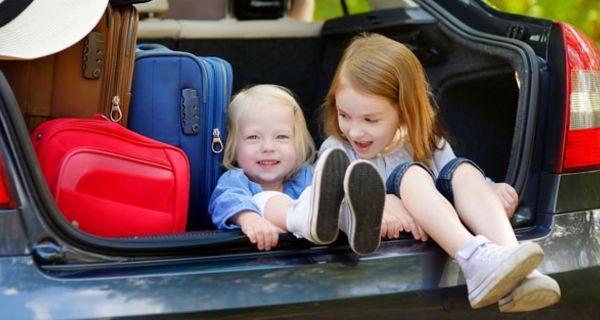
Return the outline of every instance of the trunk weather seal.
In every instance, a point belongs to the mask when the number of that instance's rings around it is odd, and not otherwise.
[[[535,135],[535,129],[537,121],[537,108],[539,93],[539,69],[537,57],[532,48],[523,42],[513,39],[494,35],[478,31],[466,25],[454,17],[448,15],[444,9],[433,0],[414,0],[421,6],[438,19],[438,21],[464,39],[483,44],[492,44],[513,51],[521,56],[525,67],[524,73],[528,78],[521,80],[521,89],[515,124],[515,132],[513,136],[512,151],[506,175],[506,182],[512,185],[521,196],[527,183],[532,157],[532,147]]]

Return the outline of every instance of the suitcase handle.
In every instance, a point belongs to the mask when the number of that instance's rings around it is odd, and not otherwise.
[[[143,51],[151,50],[156,49],[168,49],[167,47],[161,44],[153,43],[143,43],[137,45],[137,49]]]

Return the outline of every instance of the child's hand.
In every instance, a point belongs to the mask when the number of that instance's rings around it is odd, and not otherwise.
[[[510,219],[513,215],[517,207],[518,203],[518,195],[515,189],[510,185],[506,183],[496,183],[492,186],[494,190],[499,197],[502,203],[508,218]]]
[[[253,211],[244,211],[239,213],[235,216],[233,221],[240,226],[241,230],[249,239],[251,243],[256,244],[259,250],[269,250],[277,245],[281,229],[276,226]]]
[[[386,196],[382,221],[381,234],[382,237],[386,237],[390,239],[399,237],[400,232],[410,232],[416,240],[427,241],[429,237],[414,220],[410,215],[404,206],[400,198],[391,194],[387,194]]]

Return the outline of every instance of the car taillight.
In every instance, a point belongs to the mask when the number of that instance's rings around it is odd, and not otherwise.
[[[568,24],[562,22],[558,24],[562,27],[566,57],[566,73],[565,77],[566,87],[566,104],[562,138],[560,151],[556,169],[558,173],[600,168],[600,52],[594,43],[580,31]]]
[[[0,209],[8,209],[15,208],[15,202],[10,189],[9,190],[8,178],[7,173],[5,169],[4,163],[0,153]]]

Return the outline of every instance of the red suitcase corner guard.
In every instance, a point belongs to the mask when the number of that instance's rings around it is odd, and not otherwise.
[[[68,221],[82,230],[97,236],[110,237],[119,237],[153,235],[185,232],[187,217],[189,186],[189,162],[184,152],[177,148],[141,135],[102,117],[96,116],[92,119],[80,119],[64,118],[47,121],[38,126],[31,134],[31,139],[48,186],[58,206]]]

